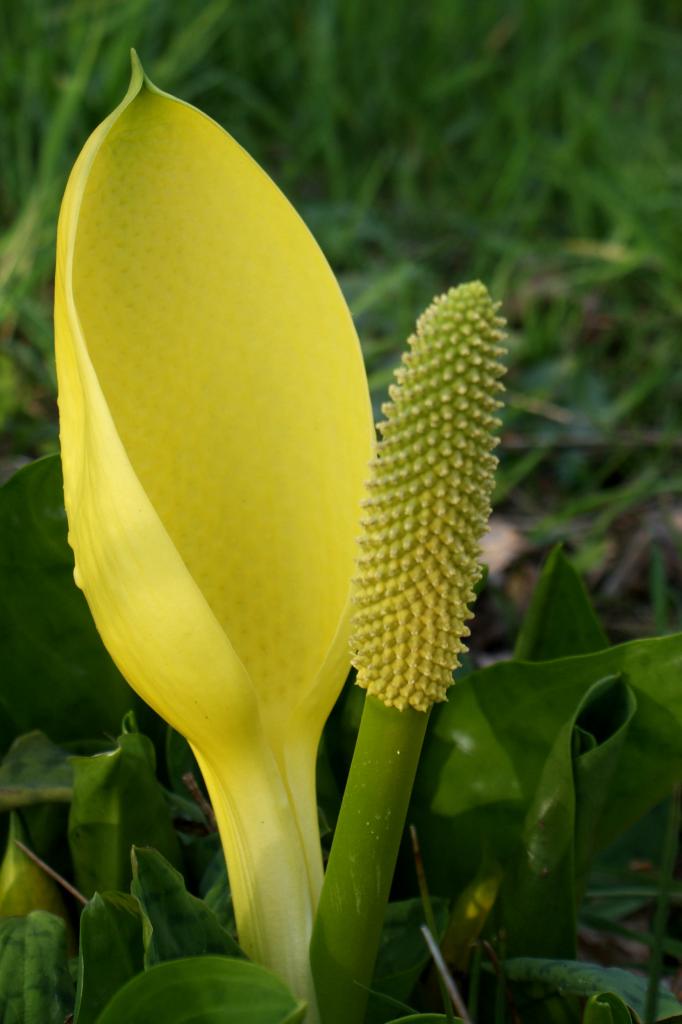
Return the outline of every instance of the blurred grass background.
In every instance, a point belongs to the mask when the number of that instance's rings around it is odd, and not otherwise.
[[[436,291],[479,275],[502,302],[511,330],[507,405],[491,559],[504,573],[491,593],[495,612],[487,643],[494,648],[524,602],[540,551],[563,539],[589,580],[614,639],[682,627],[682,359],[682,7],[677,0],[626,0],[604,5],[585,0],[435,0],[420,6],[404,0],[378,4],[350,1],[108,0],[0,2],[0,469],[6,474],[23,460],[57,448],[51,313],[55,224],[66,176],[87,135],[124,95],[129,73],[129,47],[135,45],[153,81],[213,115],[264,165],[305,217],[338,274],[356,320],[377,405],[416,316]]]

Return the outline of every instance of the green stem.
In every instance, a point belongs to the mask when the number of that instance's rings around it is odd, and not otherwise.
[[[362,1024],[400,841],[429,714],[409,708],[402,712],[386,706],[374,697],[367,696],[354,754],[333,842],[311,944],[311,962],[322,1024]]]

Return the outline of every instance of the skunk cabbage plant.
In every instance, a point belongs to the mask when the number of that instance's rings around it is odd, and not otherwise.
[[[322,874],[314,779],[319,734],[349,668],[349,595],[364,479],[374,435],[361,352],[347,307],[322,253],[291,205],[241,147],[205,114],[153,87],[134,57],[131,84],[122,103],[90,136],[70,176],[59,220],[55,312],[61,442],[66,505],[77,584],[83,589],[102,639],[124,676],[145,700],[190,742],[204,775],[226,853],[239,936],[246,953],[284,976],[298,995],[310,998],[308,945]]]

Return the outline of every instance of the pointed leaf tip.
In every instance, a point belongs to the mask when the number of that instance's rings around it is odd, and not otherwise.
[[[131,48],[130,52],[131,68],[131,76],[129,88],[131,91],[133,88],[137,91],[147,79],[143,65],[135,48]]]

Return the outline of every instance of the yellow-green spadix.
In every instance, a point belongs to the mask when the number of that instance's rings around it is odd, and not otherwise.
[[[487,524],[494,481],[498,398],[504,368],[500,360],[503,322],[483,283],[474,282],[456,287],[434,300],[421,317],[383,409],[386,419],[379,427],[382,437],[372,461],[360,539],[352,638],[358,683],[389,706],[426,711],[435,702],[444,700],[467,635],[475,584],[480,576],[480,542]]]
[[[386,420],[378,426],[382,436],[371,461],[359,542],[351,642],[358,683],[367,689],[357,740],[334,835],[311,946],[311,959],[320,1009],[325,1024],[359,1024],[363,1020],[402,831],[431,707],[445,698],[466,635],[474,584],[480,575],[479,548],[489,514],[496,460],[493,456],[501,385],[502,321],[483,284],[476,282],[455,288],[435,300],[419,320],[383,410]]]
[[[201,112],[153,87],[134,58],[131,85],[120,106],[94,131],[77,160],[64,195],[58,231],[55,325],[65,499],[78,580],[111,655],[136,691],[191,742],[209,787],[227,856],[240,940],[248,953],[285,976],[300,995],[306,995],[307,944],[322,873],[314,788],[314,760],[321,728],[348,670],[349,589],[365,469],[374,436],[360,347],[336,281],[308,230],[275,185],[228,134]]]

